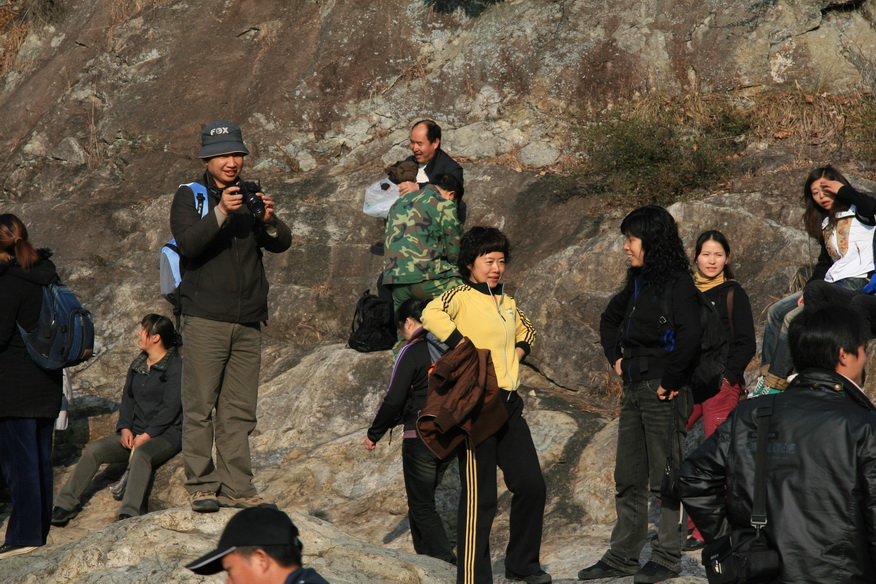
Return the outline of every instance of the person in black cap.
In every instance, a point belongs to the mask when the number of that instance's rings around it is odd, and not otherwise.
[[[210,575],[225,570],[229,584],[329,584],[326,580],[311,568],[301,568],[303,546],[299,538],[298,529],[284,512],[267,508],[248,508],[236,514],[226,525],[216,549],[187,565],[186,568],[200,575]]]
[[[248,437],[255,427],[261,345],[260,324],[268,319],[267,297],[268,284],[262,262],[262,249],[279,254],[291,246],[291,229],[277,218],[274,201],[262,192],[250,193],[247,203],[243,193],[255,183],[242,183],[240,176],[248,150],[244,144],[240,128],[234,123],[220,120],[209,123],[202,131],[202,148],[199,154],[206,168],[202,179],[178,187],[171,208],[171,229],[180,253],[184,274],[179,289],[179,310],[182,315],[181,330],[185,344],[182,385],[183,425],[183,454],[187,488],[194,512],[216,512],[220,506],[244,508],[266,504],[251,482],[253,477]],[[216,452],[215,465],[213,458],[214,432]]]

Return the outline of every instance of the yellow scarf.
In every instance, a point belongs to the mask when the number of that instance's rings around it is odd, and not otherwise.
[[[694,276],[694,283],[698,290],[704,292],[722,284],[727,281],[723,269],[718,275],[713,278],[709,278],[703,275],[698,269]]]

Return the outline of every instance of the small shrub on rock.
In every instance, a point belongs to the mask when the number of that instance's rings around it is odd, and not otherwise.
[[[504,0],[425,0],[425,4],[431,7],[437,12],[447,14],[451,14],[459,8],[469,17],[478,17],[488,6],[500,3]]]
[[[724,177],[728,169],[728,156],[733,149],[730,132],[734,132],[744,125],[740,121],[727,118],[713,119],[714,124],[708,129],[702,124],[683,124],[669,115],[660,115],[653,117],[620,113],[609,119],[591,126],[584,133],[585,150],[590,162],[590,174],[600,178],[596,182],[601,190],[624,195],[628,204],[666,204],[683,197],[691,191],[710,187]]]

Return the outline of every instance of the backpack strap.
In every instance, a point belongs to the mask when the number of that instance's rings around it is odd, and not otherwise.
[[[734,296],[735,281],[731,280],[734,284],[728,287],[726,298],[729,325],[730,329],[730,337],[729,342],[732,343],[735,339],[735,329],[733,317]]]
[[[775,399],[773,395],[769,404],[757,408],[756,412],[757,426],[757,444],[754,479],[754,495],[750,523],[756,530],[759,537],[760,531],[767,523],[766,502],[767,447],[769,430],[769,424]]]
[[[190,188],[193,192],[194,196],[194,201],[195,207],[198,212],[200,217],[202,218],[207,214],[209,207],[207,203],[207,187],[198,181],[178,185],[181,187],[185,186]]]

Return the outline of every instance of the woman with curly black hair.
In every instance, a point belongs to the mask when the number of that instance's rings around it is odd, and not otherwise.
[[[695,287],[690,274],[689,262],[672,216],[660,206],[645,206],[630,212],[620,225],[625,238],[624,249],[630,264],[624,289],[612,298],[601,318],[600,335],[605,354],[615,371],[623,380],[623,393],[619,423],[615,471],[617,522],[611,537],[610,548],[597,563],[578,572],[579,579],[586,580],[634,575],[635,583],[651,583],[678,576],[683,539],[681,510],[676,506],[662,505],[657,537],[653,542],[650,560],[640,568],[639,557],[647,538],[649,492],[659,498],[661,482],[670,448],[681,450],[686,431],[684,427],[693,406],[687,374],[699,348],[701,332]]]

